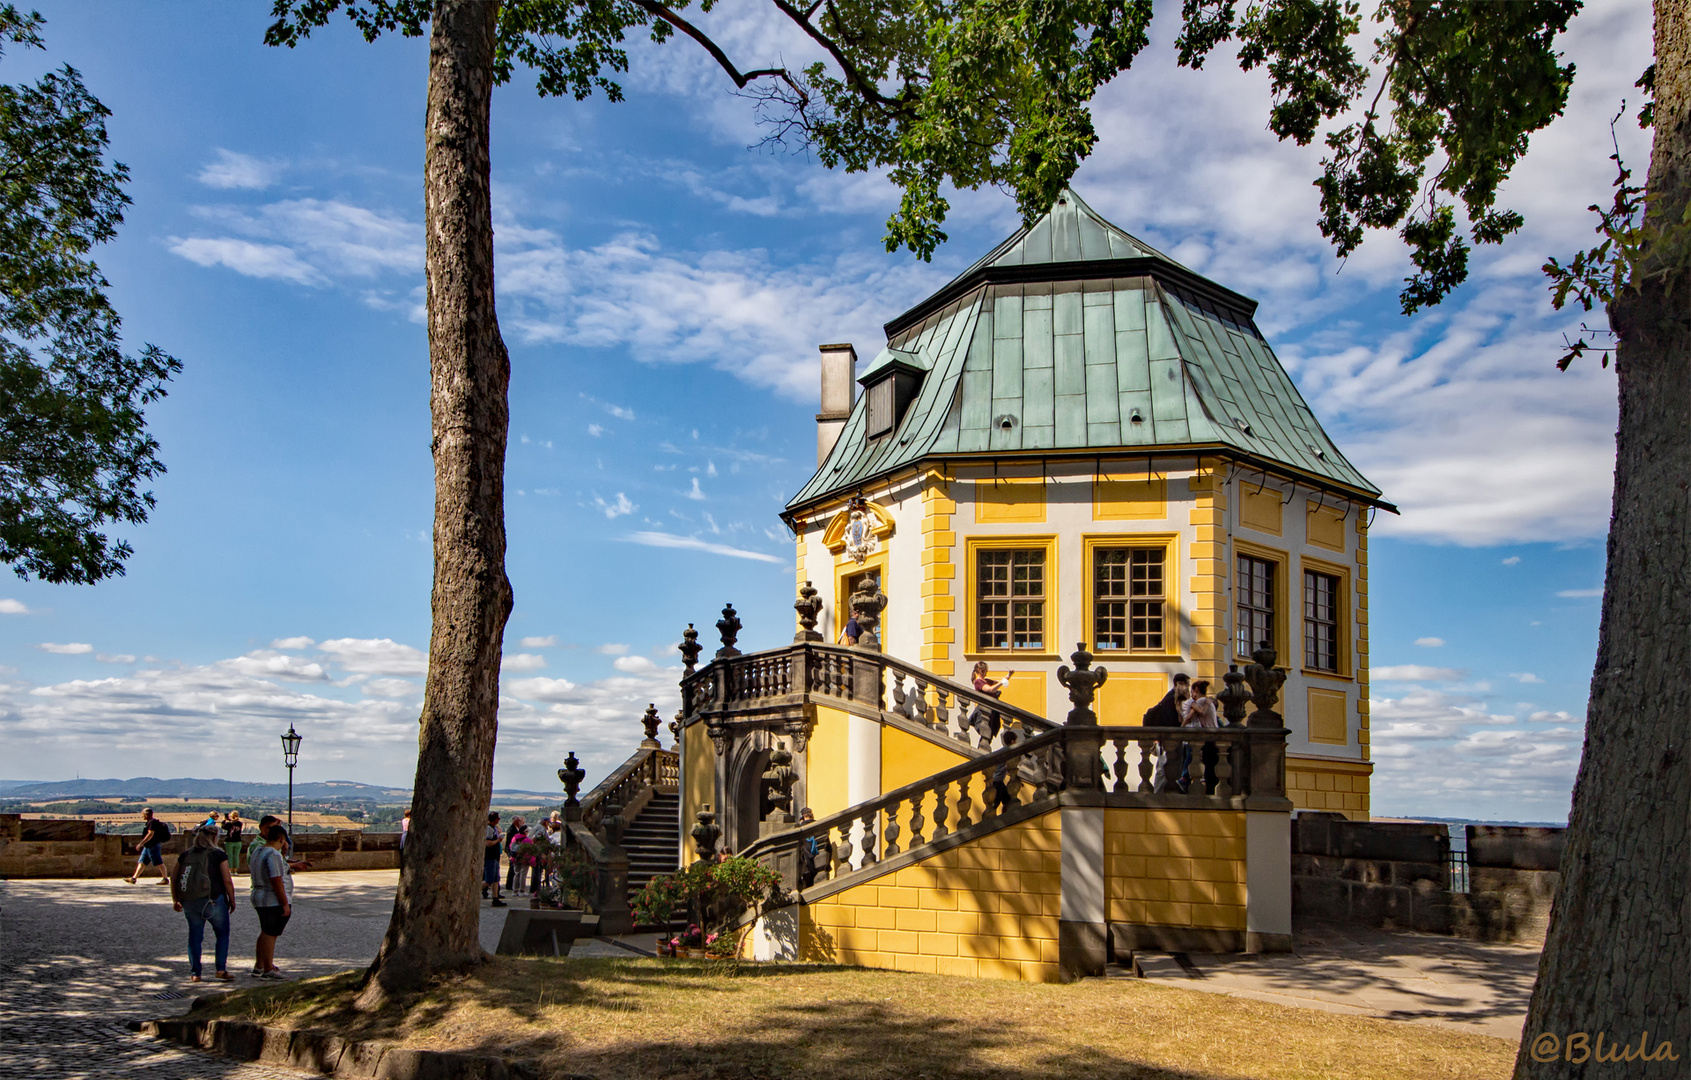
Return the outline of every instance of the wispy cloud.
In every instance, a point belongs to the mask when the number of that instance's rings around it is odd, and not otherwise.
[[[1415,640],[1414,644],[1421,647],[1436,648],[1444,646],[1446,643],[1444,639],[1437,637],[1422,637]]]
[[[246,276],[281,280],[303,285],[324,286],[350,278],[366,279],[386,271],[416,275],[422,271],[422,226],[393,213],[365,208],[335,199],[296,199],[267,204],[251,210],[232,207],[199,207],[196,212],[223,235],[170,238],[169,250],[202,266],[220,265]]]
[[[1516,555],[1507,557],[1500,561],[1503,566],[1514,566],[1519,564],[1522,560],[1520,556]]]
[[[545,648],[557,646],[558,640],[555,635],[546,635],[544,636],[527,636],[520,639],[520,645],[525,648]]]
[[[31,613],[29,609],[23,602],[10,598],[0,598],[0,614],[19,615]]]
[[[260,159],[249,155],[220,148],[215,151],[215,159],[203,167],[197,177],[200,183],[213,188],[229,189],[261,190],[274,184],[284,166],[281,162]]]
[[[618,492],[614,501],[609,502],[596,495],[594,499],[594,504],[604,515],[608,519],[614,519],[619,516],[630,514],[637,510],[638,506],[630,501],[624,493]]]
[[[1542,684],[1546,681],[1536,674],[1524,672],[1518,673],[1512,673],[1508,675],[1522,684]]]
[[[704,501],[708,497],[702,492],[699,479],[696,476],[691,479],[691,486],[689,491],[683,493],[686,498],[696,501]]]
[[[643,531],[630,534],[623,539],[633,543],[651,547],[693,550],[732,557],[778,564],[783,560],[769,554],[705,541],[697,538],[653,531]]]
[[[1560,590],[1555,594],[1561,598],[1601,598],[1604,594],[1604,588],[1600,588]]]
[[[1420,682],[1427,681],[1450,682],[1459,681],[1465,677],[1466,673],[1457,669],[1418,665],[1390,665],[1373,667],[1370,673],[1375,680],[1393,682]]]
[[[629,653],[629,645],[622,643],[604,643],[593,648],[593,652],[601,655],[618,656],[623,656]]]
[[[521,653],[502,656],[501,661],[501,671],[516,672],[544,669],[548,664],[545,658],[537,654]]]
[[[62,655],[79,655],[94,652],[92,644],[82,643],[45,643],[39,643],[38,648],[48,653]]]

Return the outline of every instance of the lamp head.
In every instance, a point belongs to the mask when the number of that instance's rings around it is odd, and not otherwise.
[[[290,768],[296,766],[299,746],[303,737],[296,733],[291,723],[289,731],[281,736],[284,752],[285,764]]]

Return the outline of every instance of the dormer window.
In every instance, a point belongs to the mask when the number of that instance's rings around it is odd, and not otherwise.
[[[882,352],[858,381],[865,387],[866,435],[870,440],[891,434],[897,427],[910,403],[915,400],[928,369],[928,362],[917,353],[889,348]]]

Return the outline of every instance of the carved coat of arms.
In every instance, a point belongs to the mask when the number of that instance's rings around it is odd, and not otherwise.
[[[867,558],[878,550],[878,538],[875,534],[870,516],[861,505],[851,507],[844,532],[845,552],[856,564],[862,565]]]

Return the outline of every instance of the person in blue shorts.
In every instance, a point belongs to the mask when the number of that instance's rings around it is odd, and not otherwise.
[[[163,862],[162,844],[170,838],[171,831],[167,823],[155,818],[152,808],[148,807],[142,810],[143,833],[140,839],[138,861],[134,872],[125,879],[128,883],[135,884],[147,865],[157,866],[161,885],[170,885],[170,879]]]

